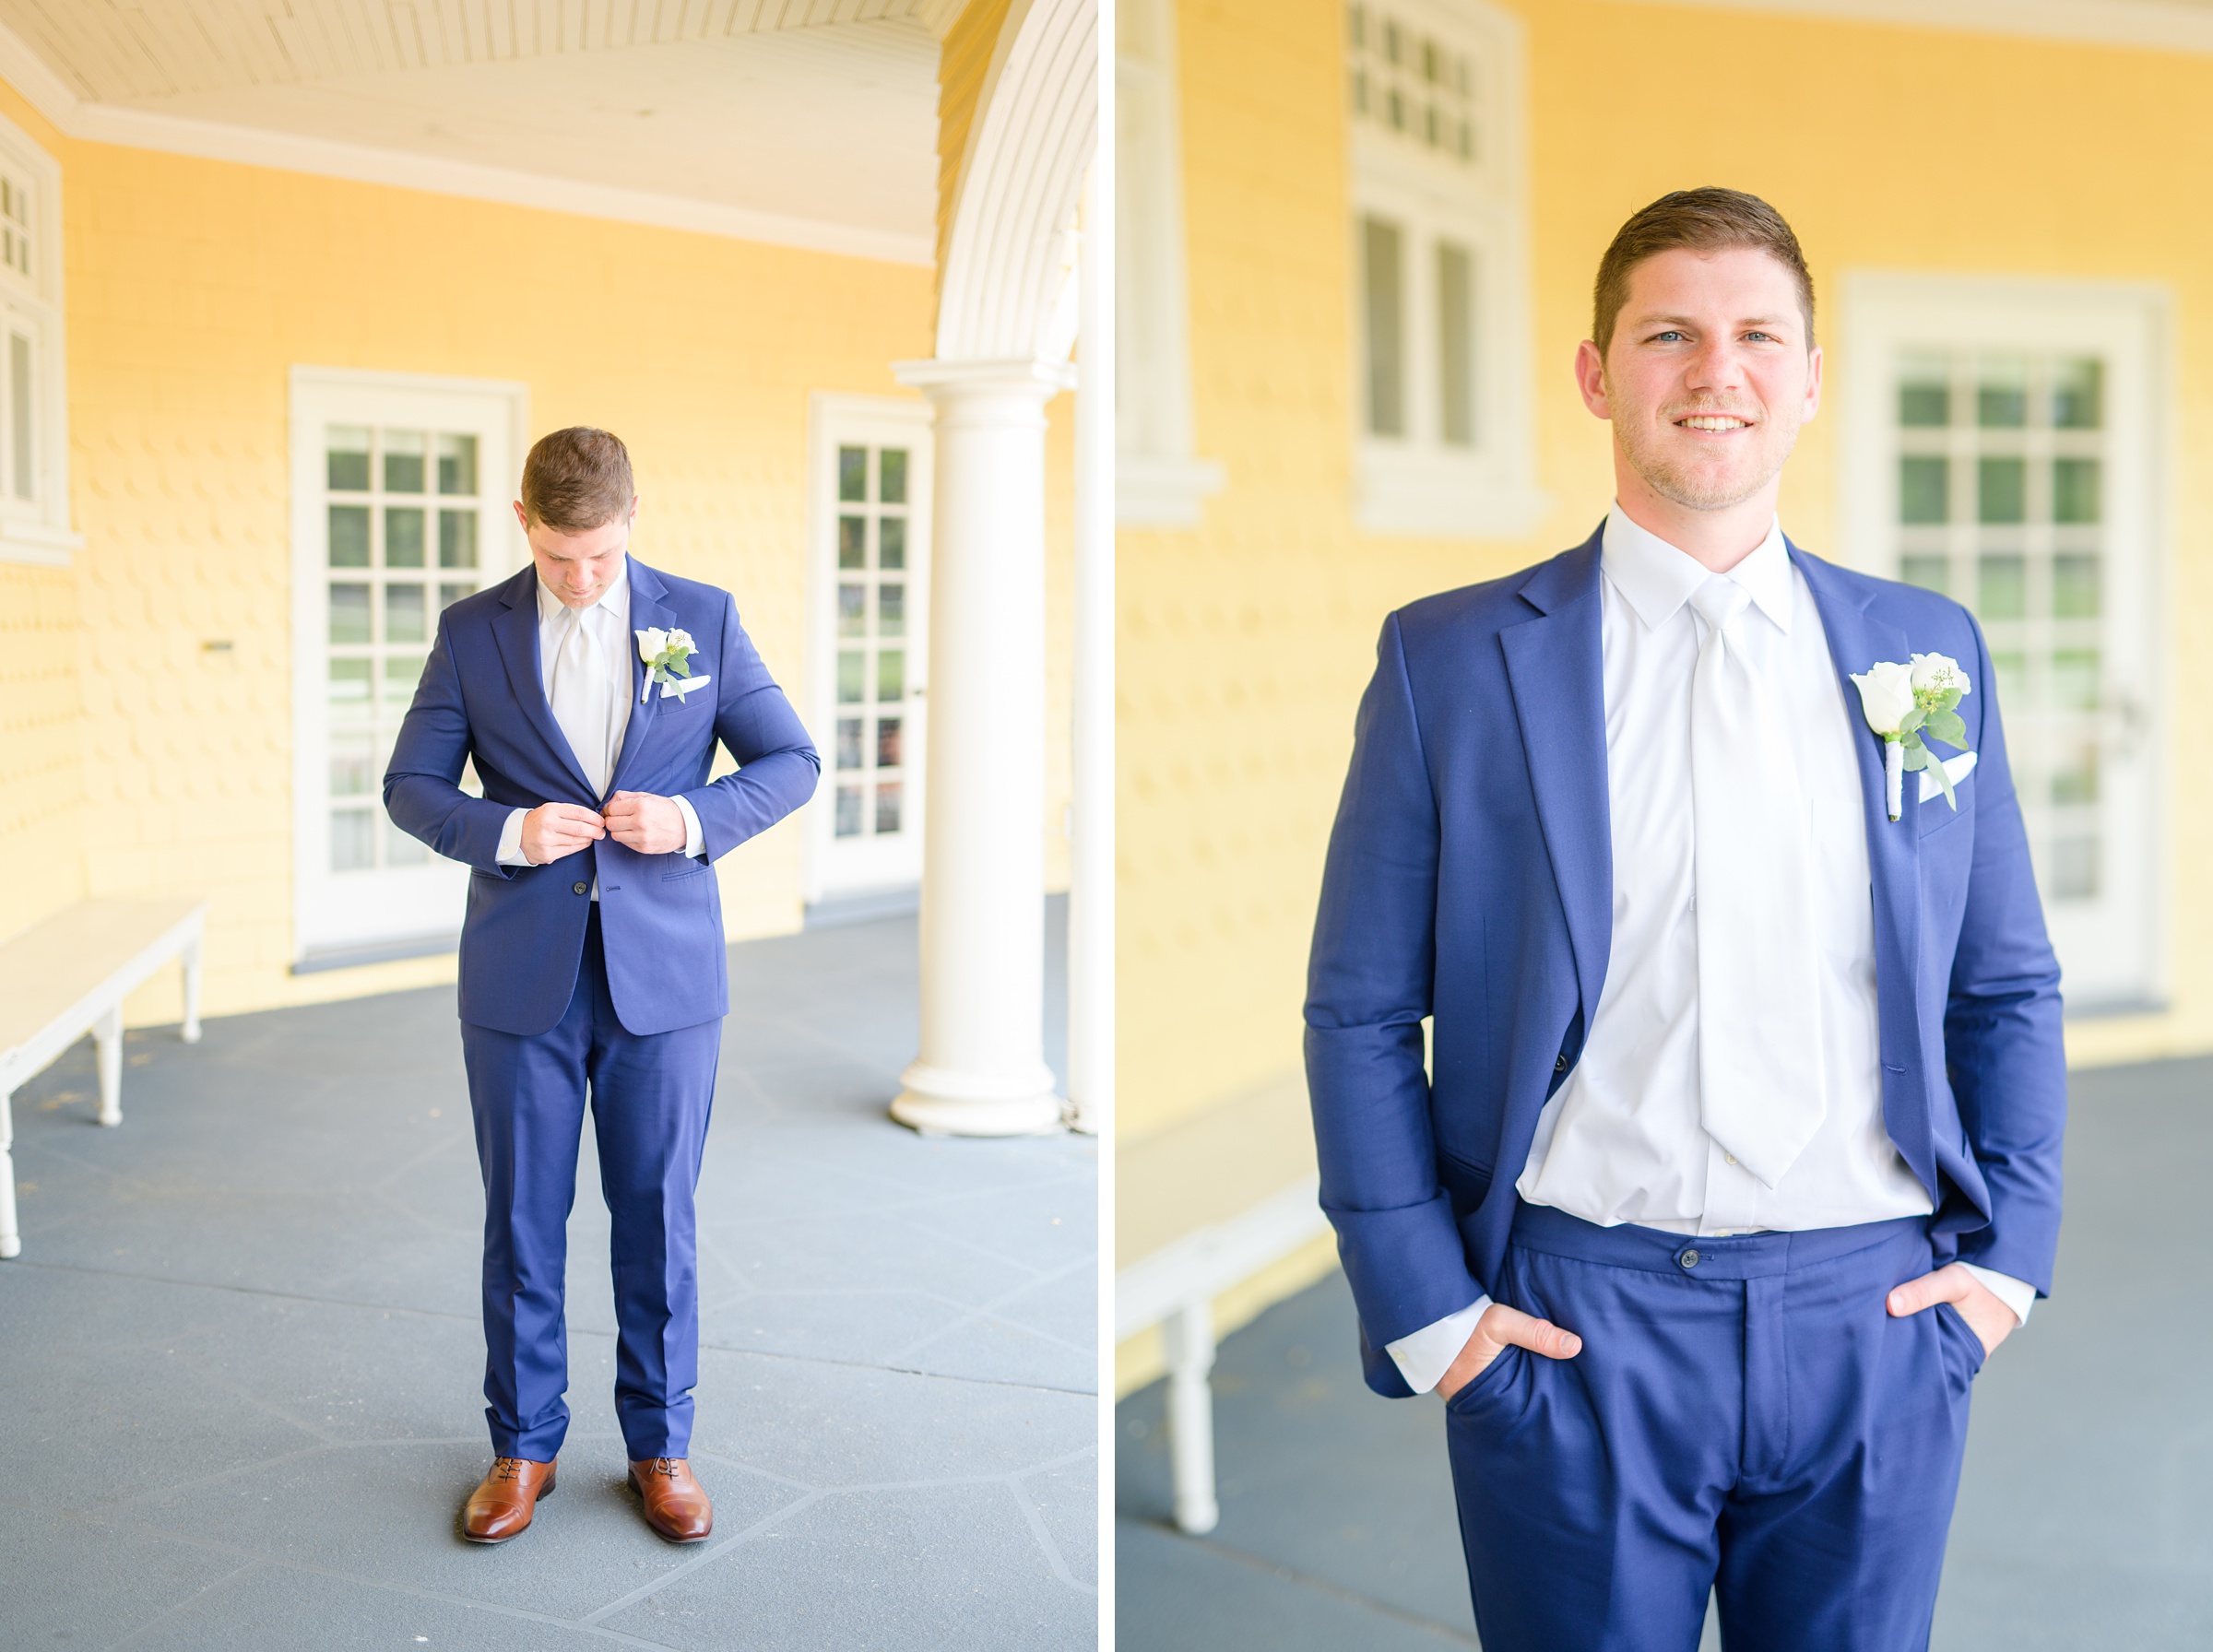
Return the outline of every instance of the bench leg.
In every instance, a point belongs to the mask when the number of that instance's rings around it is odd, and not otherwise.
[[[101,1016],[94,1025],[101,1096],[98,1123],[112,1127],[120,1124],[120,1090],[123,1036],[122,1008],[119,1003]]]
[[[18,1224],[14,1164],[12,1158],[12,1094],[0,1091],[0,1259],[12,1258],[20,1254],[21,1246]]]
[[[183,1015],[181,1032],[182,1041],[190,1044],[198,1043],[201,1037],[200,1010],[202,975],[202,941],[197,937],[185,944],[181,952],[183,1000]]]
[[[1211,1531],[1218,1524],[1211,1383],[1215,1350],[1211,1302],[1201,1297],[1167,1318],[1163,1328],[1169,1368],[1168,1405],[1175,1520],[1180,1530],[1196,1535]]]

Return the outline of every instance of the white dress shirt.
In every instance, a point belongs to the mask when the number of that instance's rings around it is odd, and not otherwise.
[[[574,726],[556,715],[561,730],[588,777],[602,787],[609,784],[626,733],[633,697],[631,664],[634,644],[629,627],[628,560],[598,602],[585,609],[569,608],[540,577],[536,582],[541,689],[552,707],[556,663],[574,627],[587,627],[610,676],[611,711],[604,726]],[[526,808],[516,808],[504,822],[495,858],[503,866],[530,865],[520,844]],[[695,857],[704,854],[704,834],[694,808],[682,796],[672,798],[684,820],[687,835],[682,854]],[[595,873],[589,898],[597,903],[600,894]]]
[[[1702,1128],[1698,1048],[1699,1006],[1691,749],[1691,686],[1705,624],[1687,600],[1712,574],[1693,558],[1631,522],[1615,507],[1604,528],[1601,585],[1603,675],[1613,874],[1612,942],[1603,994],[1575,1068],[1541,1113],[1515,1191],[1528,1203],[1552,1206],[1604,1227],[1627,1222],[1690,1236],[1839,1227],[1930,1213],[1931,1200],[1889,1139],[1883,1120],[1871,876],[1854,722],[1809,586],[1790,562],[1780,525],[1727,575],[1750,594],[1751,608],[1738,623],[1755,676],[1774,694],[1793,743],[1814,854],[1819,1045],[1828,1106],[1817,1134],[1771,1188],[1737,1162]],[[1488,1298],[1388,1346],[1403,1376],[1418,1393],[1432,1388],[1462,1350]],[[1971,1271],[2025,1323],[2034,1287],[1970,1264]],[[1758,1005],[1734,1005],[1731,1013],[1760,1014]]]

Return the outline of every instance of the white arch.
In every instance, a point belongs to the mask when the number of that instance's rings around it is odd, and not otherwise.
[[[941,361],[1031,360],[1044,352],[1063,282],[1063,241],[1096,144],[1097,0],[1031,0],[1010,48],[987,88],[953,209],[941,286],[935,354]]]

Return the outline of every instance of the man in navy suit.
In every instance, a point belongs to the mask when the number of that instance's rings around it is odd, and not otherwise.
[[[1927,1644],[1976,1371],[2048,1288],[2058,1228],[2065,1087],[2058,986],[2006,758],[1990,656],[1972,616],[1942,596],[1836,568],[1785,541],[1775,513],[1782,466],[1822,388],[1810,277],[1790,227],[1755,196],[1705,188],[1668,195],[1628,219],[1604,257],[1577,377],[1588,407],[1612,425],[1615,508],[1585,545],[1509,578],[1415,602],[1387,620],[1329,853],[1306,1003],[1307,1060],[1325,1205],[1357,1304],[1368,1382],[1385,1395],[1440,1392],[1476,1616],[1485,1652],[1693,1652],[1711,1594],[1732,1652],[1896,1652]]]
[[[609,1208],[618,1319],[616,1408],[646,1521],[672,1542],[707,1538],[714,1511],[687,1464],[698,1350],[693,1198],[711,1105],[728,983],[718,891],[710,864],[807,801],[820,761],[797,715],[751,646],[728,592],[654,572],[626,555],[637,502],[626,449],[610,432],[576,427],[543,437],[529,452],[515,509],[532,551],[533,568],[448,608],[385,777],[385,808],[398,825],[472,870],[459,954],[459,1013],[487,1207],[483,1277],[487,1412],[496,1462],[463,1509],[463,1535],[479,1543],[504,1542],[530,1525],[538,1497],[550,1493],[566,1425],[565,1241],[587,1091]],[[740,767],[709,782],[718,741]],[[469,796],[457,783],[472,761],[484,796]]]

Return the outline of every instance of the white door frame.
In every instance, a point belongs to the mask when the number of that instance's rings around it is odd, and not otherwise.
[[[807,690],[802,714],[822,760],[822,780],[808,813],[802,876],[802,899],[811,905],[831,897],[918,886],[920,880],[928,741],[929,624],[934,476],[933,408],[924,399],[819,392],[811,395],[807,469],[808,576]],[[834,839],[836,785],[837,568],[837,449],[854,442],[908,448],[906,642],[909,726],[905,732],[901,845],[897,851],[859,858]]]
[[[440,398],[475,403],[474,417],[480,419],[489,397],[504,403],[508,455],[496,475],[488,461],[479,479],[479,499],[515,487],[527,442],[527,386],[518,383],[298,365],[290,372],[293,790],[293,954],[295,970],[317,965],[318,958],[356,962],[447,949],[460,926],[467,869],[435,857],[418,872],[379,873],[379,878],[405,877],[411,886],[402,900],[359,902],[359,911],[341,911],[329,898],[328,741],[325,637],[325,525],[317,518],[325,500],[324,426],[334,422],[421,427]],[[489,586],[524,565],[528,549],[511,512],[486,506],[488,520],[478,549],[480,586]]]
[[[2124,645],[2104,649],[2107,695],[2124,714],[2144,764],[2132,799],[2106,811],[2118,847],[2105,860],[2123,882],[2115,892],[2138,936],[2126,962],[2114,959],[2109,925],[2090,933],[2065,903],[2048,904],[2046,916],[2065,975],[2070,1014],[2150,1009],[2164,1002],[2168,957],[2164,893],[2172,883],[2166,809],[2171,700],[2167,541],[2174,421],[2169,366],[2172,333],[2168,293],[2152,285],[1989,276],[1860,272],[1844,279],[1845,369],[1836,381],[1845,420],[1840,497],[1842,541],[1852,565],[1889,578],[1898,575],[1898,478],[1895,406],[1897,360],[1911,348],[2095,352],[2111,364],[2106,395],[2107,464],[2102,513],[2108,536],[2110,637]]]

